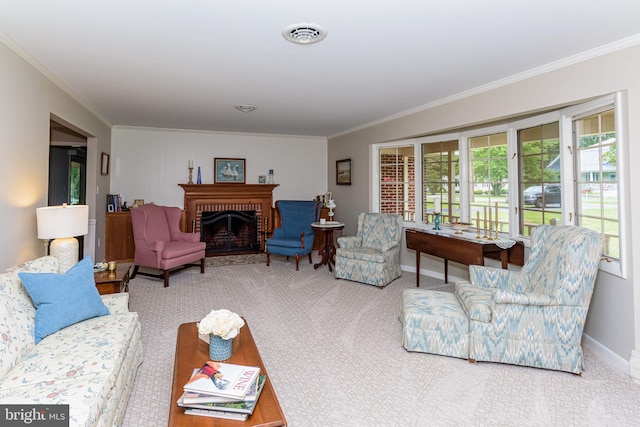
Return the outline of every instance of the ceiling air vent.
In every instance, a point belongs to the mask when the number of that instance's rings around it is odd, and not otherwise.
[[[296,24],[288,26],[283,30],[282,34],[285,39],[293,43],[305,45],[316,43],[322,40],[326,37],[327,33],[322,27],[316,24],[306,23]]]

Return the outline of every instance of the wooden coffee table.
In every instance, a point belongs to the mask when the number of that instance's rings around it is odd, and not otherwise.
[[[190,378],[194,369],[202,366],[209,358],[209,345],[198,338],[197,323],[193,322],[180,325],[178,329],[170,406],[168,423],[168,427],[189,426],[197,427],[202,426],[230,427],[249,426],[286,426],[286,420],[280,406],[268,375],[250,331],[248,324],[241,328],[239,335],[233,339],[232,348],[232,357],[224,362],[260,367],[260,372],[268,376],[253,413],[246,421],[231,420],[193,415],[186,415],[184,407],[179,407],[176,402],[183,392],[183,386]]]

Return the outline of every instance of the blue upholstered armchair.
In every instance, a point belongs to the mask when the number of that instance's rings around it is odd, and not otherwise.
[[[382,288],[402,274],[400,263],[400,247],[403,219],[401,215],[382,213],[360,213],[358,217],[358,224],[357,235],[338,238],[339,247],[336,252],[335,263],[335,277],[372,285]]]
[[[294,256],[296,260],[296,270],[299,271],[299,262],[300,256],[308,255],[310,264],[312,261],[312,252],[315,234],[311,224],[319,220],[320,208],[319,202],[313,201],[280,200],[276,202],[275,206],[281,220],[282,226],[273,230],[273,237],[266,240],[267,267],[270,265],[270,255],[275,254],[287,256]]]

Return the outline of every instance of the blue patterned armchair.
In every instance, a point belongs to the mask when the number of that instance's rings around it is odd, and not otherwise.
[[[532,246],[528,260],[519,272],[476,266],[470,266],[470,283],[461,282],[456,284],[456,293],[469,318],[469,358],[481,361],[493,361],[580,373],[583,368],[583,359],[581,339],[602,252],[603,235],[583,227],[542,225],[532,232]]]
[[[470,280],[456,283],[454,295],[442,292],[413,289],[403,291],[403,306],[401,316],[403,323],[403,344],[407,350],[447,355],[479,361],[488,361],[565,371],[579,374],[583,371],[582,335],[603,246],[603,234],[582,227],[542,225],[532,231],[532,246],[528,260],[520,271],[514,271],[473,265],[469,266]]]
[[[358,224],[357,235],[338,238],[339,247],[336,252],[334,273],[336,278],[340,278],[372,285],[382,288],[402,274],[400,263],[400,247],[403,219],[401,215],[382,213],[360,213],[358,217]]]
[[[312,261],[312,253],[315,234],[311,224],[317,221],[320,213],[319,202],[315,201],[285,200],[278,200],[275,205],[281,220],[281,227],[277,228],[273,230],[273,237],[266,240],[267,267],[270,265],[270,254],[276,254],[283,255],[287,257],[294,256],[296,261],[296,272],[299,268],[299,262],[300,256],[308,255],[310,264]]]

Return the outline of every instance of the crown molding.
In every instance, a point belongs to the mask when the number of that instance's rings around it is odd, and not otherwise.
[[[640,33],[636,35],[607,44],[584,52],[561,59],[493,82],[456,94],[416,107],[373,121],[340,133],[329,136],[329,139],[334,138],[411,115],[453,102],[467,98],[502,87],[538,76],[579,63],[602,56],[640,44]]]

